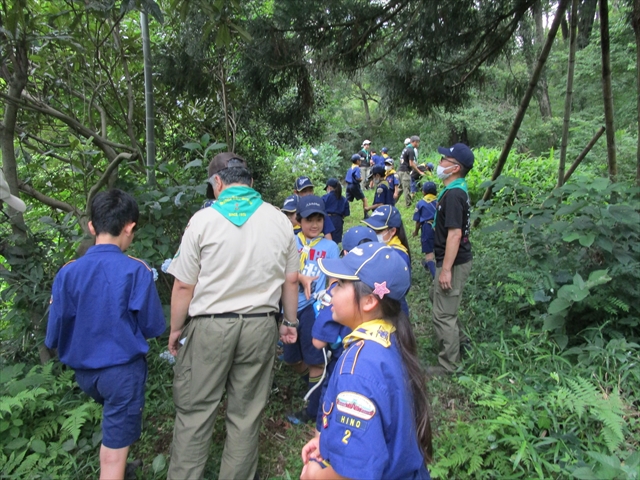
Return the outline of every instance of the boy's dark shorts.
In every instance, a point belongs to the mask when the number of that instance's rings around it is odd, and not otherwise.
[[[433,229],[431,225],[425,222],[421,228],[421,237],[422,253],[432,253],[434,250],[434,233]]]
[[[283,348],[284,361],[289,364],[295,364],[303,361],[308,365],[324,365],[324,356],[322,351],[315,348],[312,342],[312,330],[315,320],[315,312],[313,307],[313,302],[298,313],[298,319],[300,322],[298,329],[298,340],[293,344],[285,344]]]
[[[350,202],[354,200],[361,200],[365,198],[361,188],[360,183],[348,183],[346,191],[346,200]]]
[[[76,379],[81,389],[96,401],[104,406],[102,428],[103,435],[102,444],[110,449],[117,449],[129,446],[140,438],[142,423],[142,416],[145,400],[145,385],[147,377],[147,363],[145,357],[141,357],[127,364],[99,369],[85,370],[76,369]]]

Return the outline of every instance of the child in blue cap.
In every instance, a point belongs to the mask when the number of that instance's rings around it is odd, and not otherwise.
[[[289,196],[284,200],[283,205],[280,210],[285,214],[293,226],[294,232],[296,234],[300,232],[300,225],[296,218],[296,213],[298,204],[299,196],[295,194]]]
[[[400,302],[410,285],[410,271],[395,249],[381,243],[373,242],[354,247],[343,259],[321,259],[318,266],[328,276],[339,279],[332,298],[333,320],[353,330],[343,341],[345,350],[334,371],[322,402],[323,413],[321,433],[302,448],[303,468],[300,479],[339,478],[430,479],[426,465],[432,458],[431,433],[425,379],[416,351],[416,341],[407,316],[401,311]]]
[[[347,184],[346,195],[347,202],[351,202],[354,200],[362,200],[364,216],[366,219],[367,213],[367,200],[362,191],[360,183],[363,180],[361,171],[359,165],[362,158],[359,154],[354,154],[351,158],[352,165],[347,172],[345,176],[345,180]]]
[[[313,393],[308,399],[307,407],[300,411],[287,415],[288,419],[293,423],[305,423],[315,418],[319,405],[320,389],[313,388],[321,381],[325,363],[323,353],[314,347],[312,341],[312,330],[315,320],[314,304],[317,294],[326,288],[326,276],[318,269],[318,260],[324,258],[339,258],[339,250],[336,243],[326,239],[322,233],[326,213],[323,199],[314,195],[299,197],[297,212],[297,219],[301,226],[301,230],[296,236],[296,241],[300,257],[300,267],[298,275],[300,283],[297,314],[299,322],[298,339],[295,344],[284,344],[284,361],[292,367],[294,371],[303,375],[308,371],[309,378],[308,382],[309,390],[313,389]]]
[[[376,231],[378,242],[384,243],[395,249],[401,255],[411,273],[411,256],[407,237],[400,213],[394,206],[389,205],[385,205],[376,209],[363,223]],[[409,310],[406,298],[402,297],[401,301],[402,311],[409,317]]]
[[[296,180],[294,186],[294,194],[298,199],[302,197],[314,194],[314,186],[310,178],[306,176],[299,176]],[[333,240],[334,225],[329,217],[325,217],[324,225],[323,230],[324,237],[328,240]],[[299,229],[295,232],[298,233]]]
[[[345,217],[350,215],[349,203],[342,194],[342,186],[337,178],[329,178],[326,183],[325,189],[327,193],[321,198],[325,201],[326,212],[334,227],[332,234],[332,240],[336,243],[342,242],[343,229]]]
[[[321,388],[321,398],[323,397],[330,376],[343,350],[342,341],[350,331],[347,327],[333,321],[330,305],[333,290],[337,283],[334,278],[331,284],[325,293],[313,304],[316,311],[316,319],[312,330],[313,344],[319,350],[326,349],[327,357],[324,377]],[[345,255],[354,248],[363,243],[376,242],[376,233],[371,229],[364,226],[354,226],[346,232],[343,239],[343,254]],[[319,407],[316,419],[316,426],[318,433],[321,429],[322,411]]]
[[[434,242],[433,221],[435,216],[437,203],[437,190],[435,182],[425,182],[422,187],[422,191],[424,196],[417,204],[414,212],[413,219],[416,223],[413,236],[418,236],[418,232],[421,228],[421,239],[422,251],[425,255],[425,260],[421,263],[430,273],[433,280],[436,271],[434,251]]]

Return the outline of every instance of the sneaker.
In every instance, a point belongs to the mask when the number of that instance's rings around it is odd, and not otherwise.
[[[289,413],[286,416],[287,420],[294,425],[300,425],[308,423],[314,419],[309,416],[305,409],[304,409],[297,412]]]

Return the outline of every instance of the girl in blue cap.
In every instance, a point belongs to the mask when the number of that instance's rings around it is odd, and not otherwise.
[[[394,206],[388,205],[379,206],[368,218],[364,219],[363,223],[368,226],[376,232],[378,241],[386,244],[395,249],[401,256],[405,262],[411,274],[411,256],[407,237],[400,213]],[[404,313],[409,317],[409,310],[406,298],[401,298],[401,306]]]
[[[371,242],[355,247],[342,259],[320,259],[318,265],[325,275],[339,279],[332,296],[332,315],[334,320],[352,330],[343,341],[345,350],[335,368],[322,402],[323,418],[319,436],[307,443],[302,451],[303,467],[300,479],[344,478],[391,479],[430,479],[426,464],[432,457],[431,432],[424,375],[417,356],[416,342],[408,317],[400,310],[400,302],[410,285],[410,273],[404,261],[394,249],[381,243]]]

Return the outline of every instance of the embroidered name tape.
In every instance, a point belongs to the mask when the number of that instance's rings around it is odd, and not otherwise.
[[[362,395],[354,392],[346,391],[338,394],[335,404],[338,411],[364,420],[369,420],[374,417],[376,410],[375,405],[369,399]]]

